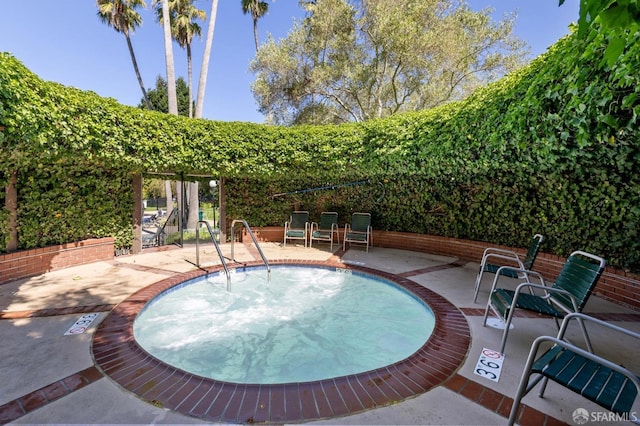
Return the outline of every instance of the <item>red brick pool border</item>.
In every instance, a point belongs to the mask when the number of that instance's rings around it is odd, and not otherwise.
[[[300,422],[348,415],[391,404],[419,395],[441,384],[454,375],[465,360],[470,346],[470,330],[464,315],[455,306],[438,294],[404,277],[359,266],[326,261],[302,261],[281,260],[270,261],[270,265],[295,264],[309,266],[342,267],[383,277],[407,289],[430,306],[435,315],[435,325],[432,335],[419,350],[408,358],[388,366],[367,372],[319,381],[270,385],[236,384],[205,378],[177,369],[154,358],[137,345],[133,336],[133,321],[146,303],[162,291],[187,280],[218,271],[220,267],[194,271],[174,276],[151,285],[135,293],[116,306],[98,327],[93,338],[91,352],[97,366],[110,379],[149,403],[210,422],[264,423]],[[247,266],[257,265],[261,262],[249,262]]]

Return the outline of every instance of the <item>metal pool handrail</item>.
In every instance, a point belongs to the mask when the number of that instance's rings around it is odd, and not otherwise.
[[[218,243],[214,235],[214,233],[211,227],[207,221],[198,221],[196,228],[196,266],[200,268],[199,255],[199,235],[200,223],[205,225],[210,235],[220,259],[226,275],[227,281],[227,291],[231,291],[230,273],[225,260]]]
[[[231,228],[231,258],[236,262],[234,254],[234,249],[235,235],[234,237],[236,223],[242,223],[246,229],[248,233],[252,239],[267,269],[268,275],[268,282],[270,282],[270,267],[268,262],[256,238],[246,220],[242,219],[237,219],[232,221]]]

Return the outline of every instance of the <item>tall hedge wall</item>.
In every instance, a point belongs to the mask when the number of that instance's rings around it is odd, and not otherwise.
[[[126,245],[130,240],[129,219],[121,216],[131,208],[130,174],[136,172],[163,171],[218,174],[226,178],[228,218],[244,217],[253,225],[282,225],[292,208],[305,208],[316,218],[321,210],[339,210],[343,223],[356,210],[371,211],[375,229],[420,232],[524,247],[534,231],[546,235],[545,251],[565,255],[578,248],[603,255],[609,264],[640,272],[640,191],[639,178],[640,142],[638,126],[640,79],[640,34],[629,35],[625,50],[612,67],[603,60],[607,36],[594,31],[588,40],[569,35],[527,67],[479,91],[465,101],[430,110],[362,123],[334,126],[282,128],[248,123],[230,123],[187,119],[122,106],[112,100],[40,80],[9,54],[0,54],[0,110],[1,182],[13,171],[19,170],[20,246],[25,247],[110,232],[120,237],[117,244]],[[49,203],[60,206],[47,211],[46,220],[51,229],[74,227],[73,232],[39,231],[41,207]],[[275,197],[273,194],[364,180],[369,183]],[[104,208],[87,197],[108,193]],[[6,211],[0,218],[6,224]]]
[[[353,210],[371,211],[375,229],[424,233],[524,247],[534,232],[544,233],[546,240],[543,250],[565,256],[578,248],[606,256],[609,265],[640,271],[640,139],[638,129],[640,78],[640,37],[637,33],[628,39],[624,53],[611,68],[603,60],[606,36],[593,34],[589,41],[570,36],[562,40],[526,68],[478,92],[464,102],[435,109],[362,124],[362,163],[371,184],[324,191],[293,194],[271,200],[270,194],[337,183],[338,175],[331,181],[316,179],[294,182],[289,178],[262,180],[238,179],[228,182],[229,193],[243,193],[242,199],[231,199],[230,215],[247,216],[260,225],[281,224],[293,208],[310,210],[317,219],[321,210],[337,210],[345,222]]]

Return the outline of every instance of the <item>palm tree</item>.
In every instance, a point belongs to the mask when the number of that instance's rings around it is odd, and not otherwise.
[[[119,32],[124,34],[126,39],[133,66],[148,109],[151,109],[147,94],[141,77],[131,42],[130,35],[142,22],[141,16],[135,9],[139,7],[146,7],[144,0],[97,0],[98,11],[97,14],[101,21]]]
[[[164,35],[165,55],[167,74],[167,88],[168,110],[170,114],[178,115],[176,88],[175,77],[175,70],[173,54],[170,17],[169,4],[169,0],[161,0],[162,19],[163,31]]]
[[[242,0],[242,9],[244,14],[250,13],[252,17],[253,21],[254,40],[255,42],[256,52],[258,49],[258,38],[257,23],[260,18],[265,15],[268,10],[268,4],[266,1],[254,0]]]
[[[171,37],[176,40],[181,47],[187,49],[189,99],[192,100],[192,67],[191,44],[194,35],[201,35],[200,26],[193,21],[197,19],[206,19],[205,12],[194,7],[191,0],[154,0],[156,15],[165,28],[165,46],[171,45]],[[187,228],[195,228],[198,218],[199,206],[197,181],[188,183],[188,197],[179,204],[179,208],[183,209],[185,205],[189,206],[188,211]],[[169,76],[169,65],[173,66],[172,49],[166,49],[167,63],[167,79],[173,79],[173,105],[171,101],[172,95],[170,89],[168,93],[169,101],[169,112],[172,113],[172,104],[175,108],[175,112],[177,116],[177,99],[175,93],[175,76]],[[190,100],[189,105],[189,117],[193,117],[192,104]],[[168,60],[171,53],[171,61]],[[169,36],[169,26],[171,35]]]
[[[205,91],[206,87],[206,83],[213,39],[218,5],[218,0],[212,0],[211,7],[210,18],[208,28],[207,35],[199,79],[198,93],[196,103],[195,118],[202,118]]]
[[[193,4],[193,0],[168,0],[171,28],[171,33],[173,38],[182,48],[186,49],[188,65],[188,79],[189,99],[193,99],[192,61],[191,44],[194,36],[201,36],[201,27],[195,20],[206,20],[206,13],[202,10],[196,8]],[[161,7],[156,6],[156,14],[159,21],[162,22],[163,16],[163,11]],[[191,102],[189,105],[189,117],[193,117],[193,106]]]

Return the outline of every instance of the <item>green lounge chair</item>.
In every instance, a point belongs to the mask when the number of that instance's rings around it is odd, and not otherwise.
[[[357,212],[352,214],[351,223],[345,224],[345,227],[343,243],[343,250],[346,250],[346,243],[354,243],[365,244],[367,253],[369,247],[372,243],[371,213],[363,213]]]
[[[319,222],[312,222],[310,230],[310,248],[312,245],[313,240],[330,242],[330,250],[332,250],[334,239],[339,243],[338,216],[338,212],[322,212],[320,216]]]
[[[579,323],[590,322],[607,329],[611,334],[611,342],[615,344],[614,336],[628,335],[640,341],[640,334],[580,313],[572,313],[565,317],[557,337],[540,336],[533,342],[513,403],[508,422],[510,426],[515,423],[521,399],[542,380],[539,396],[543,397],[549,379],[603,407],[608,410],[634,422],[638,422],[636,415],[631,411],[640,389],[640,379],[637,374],[618,364],[596,354],[591,350],[587,351],[564,340],[566,330],[570,321],[576,319]],[[540,347],[545,341],[554,344],[537,358]],[[626,352],[631,348],[639,346],[639,342],[620,346],[620,351]],[[531,380],[532,375],[536,376]]]
[[[309,228],[309,211],[294,211],[291,215],[289,221],[285,222],[284,237],[284,246],[286,247],[287,240],[303,240],[305,248],[307,245],[307,240]]]
[[[499,269],[501,275],[508,277],[529,280],[529,276],[517,270],[508,268],[506,269],[500,269],[501,266],[509,266],[507,264],[517,264],[519,269],[532,270],[536,258],[543,240],[543,236],[539,234],[535,234],[531,240],[525,256],[523,259],[513,251],[489,247],[484,250],[480,268],[476,279],[474,291],[474,303],[476,302],[482,278],[484,273],[496,274]],[[502,261],[500,265],[496,261]]]
[[[563,318],[566,314],[574,312],[581,312],[597,283],[605,267],[605,261],[601,257],[581,251],[573,251],[563,266],[554,284],[550,286],[546,284],[542,275],[536,272],[525,270],[517,270],[522,273],[536,276],[542,284],[537,284],[526,282],[520,284],[513,290],[497,287],[502,268],[514,268],[506,266],[501,267],[496,273],[483,319],[483,326],[486,326],[488,314],[490,309],[504,322],[504,328],[500,351],[503,354],[507,337],[515,310],[522,309],[553,317],[558,324],[558,318]],[[583,335],[590,349],[590,342],[584,325],[579,321],[582,327]]]

